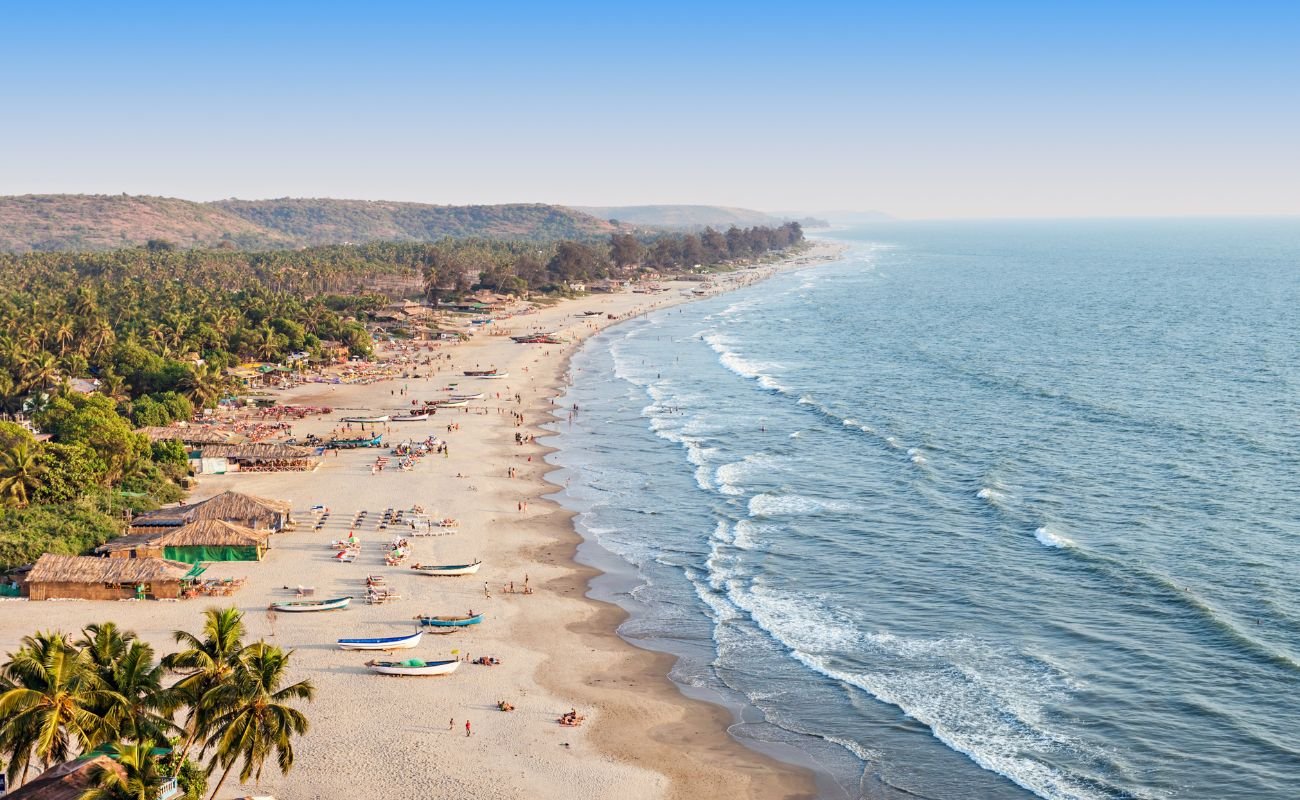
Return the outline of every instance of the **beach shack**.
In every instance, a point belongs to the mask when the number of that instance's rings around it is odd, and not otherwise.
[[[268,546],[269,530],[259,531],[218,519],[198,519],[180,527],[133,534],[117,538],[96,549],[96,553],[113,558],[161,558],[172,561],[190,564],[205,562],[244,561],[261,561]]]
[[[199,520],[219,520],[256,531],[279,532],[292,525],[291,506],[289,502],[232,491],[227,491],[196,503],[169,507],[138,515],[132,521],[129,533],[159,533],[166,529],[175,529]]]
[[[103,600],[140,599],[178,599],[181,595],[181,583],[190,571],[190,565],[157,558],[108,558],[44,554],[35,564],[23,580],[24,589],[30,600],[71,599]]]
[[[318,466],[319,460],[314,449],[274,443],[248,443],[244,444],[222,444],[203,446],[197,453],[197,457],[191,457],[189,464],[198,474],[222,474],[234,472],[311,471]]]
[[[126,771],[111,755],[97,753],[56,765],[7,794],[2,793],[6,800],[76,800],[95,787],[95,776],[104,770],[115,772],[121,779],[126,780]],[[156,792],[156,800],[171,800],[182,795],[176,778],[166,778]],[[160,747],[159,752],[168,752]]]

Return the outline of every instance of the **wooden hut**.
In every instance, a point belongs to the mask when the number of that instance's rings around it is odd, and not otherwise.
[[[259,531],[218,519],[205,519],[201,518],[179,527],[158,529],[149,532],[120,537],[98,548],[96,552],[115,558],[159,558],[190,564],[219,561],[260,561],[265,553],[269,531]]]
[[[180,597],[182,580],[190,572],[190,565],[157,558],[123,559],[44,554],[23,580],[30,600],[67,599],[115,600],[134,598],[174,599]]]
[[[130,533],[157,533],[164,529],[172,529],[187,525],[198,520],[219,520],[256,531],[279,532],[292,524],[291,506],[288,502],[231,491],[227,491],[206,500],[191,504],[166,508],[139,515],[132,521]]]
[[[79,800],[88,791],[94,787],[94,780],[98,770],[110,770],[125,780],[126,772],[113,756],[105,754],[94,754],[57,765],[3,796],[8,800]],[[156,800],[171,800],[181,795],[177,779],[169,778],[157,789]]]
[[[315,469],[319,462],[315,449],[272,443],[248,443],[244,444],[221,444],[202,446],[197,459],[191,458],[191,464],[198,472],[210,474],[223,474],[229,472],[310,471]]]

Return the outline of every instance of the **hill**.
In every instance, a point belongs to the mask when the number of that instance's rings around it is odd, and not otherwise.
[[[703,205],[645,205],[647,206],[571,207],[575,210],[603,220],[616,219],[621,223],[634,225],[673,228],[697,228],[710,227],[725,229],[733,226],[742,227],[779,225],[784,220],[762,212],[743,208]]]
[[[63,250],[104,250],[141,245],[152,239],[165,239],[184,247],[215,247],[227,242],[241,249],[265,249],[294,246],[296,242],[283,234],[271,231],[211,205],[172,198],[146,196],[106,195],[24,195],[0,198],[0,250],[19,252]]]
[[[451,206],[382,201],[283,198],[259,201],[225,200],[210,205],[246,221],[308,245],[386,241],[432,241],[446,236],[544,240],[568,238],[578,239],[609,234],[614,228],[609,223],[561,206],[534,204]]]
[[[0,197],[0,251],[106,250],[143,245],[151,239],[164,239],[184,248],[232,247],[243,250],[285,249],[303,246],[378,241],[432,241],[447,236],[537,240],[578,239],[607,236],[614,228],[609,223],[560,206],[532,204],[481,206],[440,206],[411,203],[323,199],[233,200],[205,203],[162,197],[115,195],[26,195]]]

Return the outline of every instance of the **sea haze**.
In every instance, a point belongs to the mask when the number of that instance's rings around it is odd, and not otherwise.
[[[565,405],[580,407],[573,420],[558,423],[560,501],[577,510],[587,558],[600,559],[595,544],[626,562],[631,583],[602,590],[631,610],[624,637],[682,655],[673,679],[746,708],[736,736],[798,749],[828,777],[827,796],[887,798],[1294,798],[1300,782],[1300,582],[1295,560],[1300,452],[1300,222],[1252,221],[887,224],[838,232],[851,249],[842,260],[620,325],[595,337],[575,355]]]

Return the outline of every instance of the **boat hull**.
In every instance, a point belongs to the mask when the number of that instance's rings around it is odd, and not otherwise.
[[[422,638],[423,631],[403,637],[392,637],[372,639],[340,639],[336,642],[341,650],[358,650],[387,651],[401,649],[411,649],[417,646]]]
[[[350,603],[351,598],[336,598],[331,600],[313,601],[297,601],[270,603],[270,609],[278,612],[291,613],[304,613],[337,610],[346,609]]]
[[[481,566],[481,562],[476,562],[472,564],[462,565],[428,566],[422,566],[414,568],[423,574],[435,576],[454,576],[471,575],[476,574]]]
[[[438,617],[429,617],[423,616],[418,618],[421,625],[428,627],[446,628],[455,627],[466,627],[482,623],[483,617],[482,613],[471,617],[450,617],[446,616]]]
[[[459,661],[446,661],[425,662],[423,666],[414,666],[404,665],[399,662],[372,662],[367,665],[375,672],[380,674],[400,676],[422,676],[445,675],[455,672],[459,665]]]

